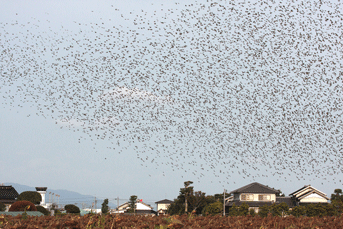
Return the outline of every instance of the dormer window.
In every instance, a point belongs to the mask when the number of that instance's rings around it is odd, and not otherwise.
[[[248,201],[253,201],[254,199],[254,195],[252,194],[241,194],[241,200]]]
[[[270,201],[271,199],[271,195],[263,194],[262,194],[258,195],[259,202],[260,201]]]

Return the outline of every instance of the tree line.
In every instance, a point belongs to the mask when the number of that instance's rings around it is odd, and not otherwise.
[[[278,216],[292,215],[296,217],[305,216],[337,216],[343,214],[343,197],[341,189],[335,189],[333,194],[331,196],[331,203],[319,204],[321,203],[296,206],[291,209],[289,207],[286,203],[282,203],[278,204],[274,203],[270,206],[266,205],[259,207],[258,214],[252,209],[249,210],[249,206],[247,203],[243,203],[239,206],[233,205],[229,210],[226,215],[233,216],[258,215],[261,217],[265,217],[269,215]],[[224,193],[212,195],[207,195],[203,192],[199,191],[194,191],[194,187],[192,185],[191,187],[192,181],[186,181],[183,188],[181,188],[178,196],[168,208],[167,213],[171,215],[180,215],[190,213],[198,215],[214,215],[223,214],[223,207]],[[231,195],[225,192],[225,197],[229,197]]]

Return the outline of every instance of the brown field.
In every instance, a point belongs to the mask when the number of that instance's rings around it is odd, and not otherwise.
[[[93,215],[79,216],[75,215],[47,216],[36,217],[30,216],[24,217],[21,215],[15,217],[2,215],[0,218],[0,228],[60,228],[158,228],[160,229],[173,228],[256,228],[262,229],[263,228],[326,228],[343,228],[343,217],[302,217],[296,218],[292,216],[286,217],[277,217],[269,216],[265,218],[248,216],[234,216],[230,217],[214,216],[196,216],[192,215],[174,216],[136,216],[114,215]]]

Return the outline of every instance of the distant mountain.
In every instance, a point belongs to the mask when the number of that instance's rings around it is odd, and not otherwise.
[[[46,199],[46,203],[52,202],[52,194],[55,194],[54,197],[54,203],[58,203],[58,204],[63,206],[67,204],[76,204],[78,207],[83,208],[91,208],[92,204],[95,200],[95,197],[91,195],[84,195],[76,192],[65,190],[58,189],[58,190],[48,188],[47,190]],[[15,183],[4,183],[4,185],[12,185],[20,195],[21,192],[28,191],[36,191],[35,187],[28,186]],[[97,208],[100,209],[103,202],[103,199],[98,199],[97,197]],[[114,208],[117,206],[109,201],[109,206],[110,208]],[[59,200],[55,195],[59,195],[60,196]]]

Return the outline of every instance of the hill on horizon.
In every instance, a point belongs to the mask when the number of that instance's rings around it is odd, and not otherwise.
[[[52,193],[56,194],[60,196],[59,200],[55,195],[54,198],[54,202],[59,204],[59,206],[63,206],[69,204],[74,204],[78,206],[80,208],[91,208],[95,200],[95,196],[89,195],[85,195],[72,191],[60,189],[49,189],[48,187],[47,192],[45,199],[46,199],[46,203],[48,203],[52,202]],[[4,183],[4,185],[10,185],[14,187],[18,193],[19,194],[25,191],[36,191],[35,187],[33,187],[16,183]],[[96,204],[97,209],[100,209],[104,199],[98,199],[97,197],[97,206]],[[108,206],[113,209],[117,207],[117,204],[110,202],[111,200],[110,200]],[[50,195],[48,194],[51,193]]]

